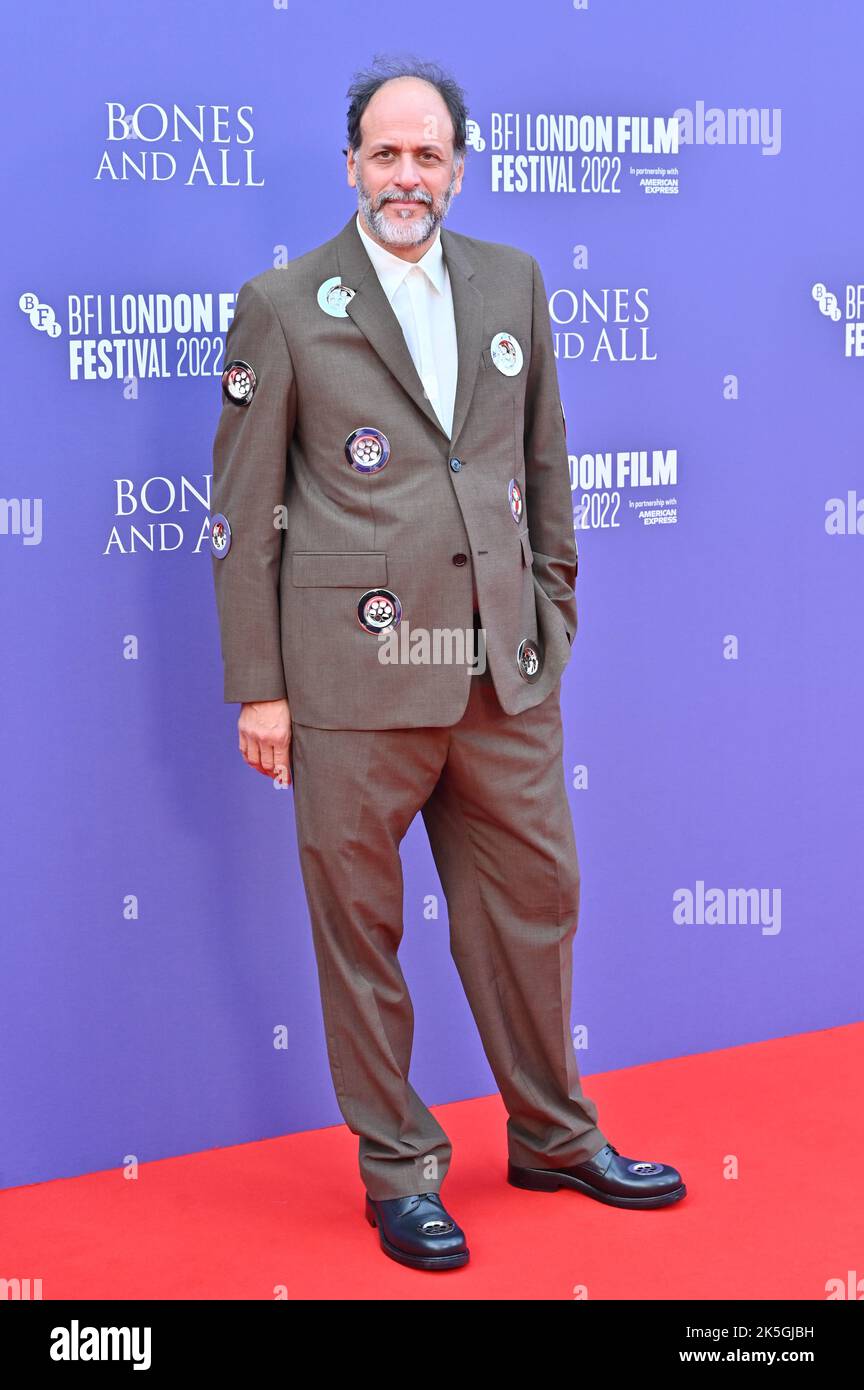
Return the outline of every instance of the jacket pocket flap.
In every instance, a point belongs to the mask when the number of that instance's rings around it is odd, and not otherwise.
[[[377,552],[294,552],[292,558],[292,581],[295,586],[351,587],[363,590],[386,584],[387,579],[387,553]]]

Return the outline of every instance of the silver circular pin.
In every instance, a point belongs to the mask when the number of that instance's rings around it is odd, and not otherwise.
[[[385,434],[373,427],[356,428],[346,439],[344,449],[347,460],[351,467],[362,474],[374,474],[384,468],[390,456],[390,444]]]
[[[514,520],[518,524],[521,520],[523,512],[523,497],[521,487],[516,479],[511,479],[508,485],[508,498],[510,510]]]
[[[542,667],[542,651],[538,641],[528,638],[523,638],[519,645],[516,658],[519,672],[528,682],[535,682],[540,676]]]
[[[521,371],[523,364],[523,356],[521,347],[514,335],[508,332],[499,332],[491,340],[490,348],[492,360],[497,369],[505,375],[511,377],[517,375]]]
[[[238,359],[228,363],[223,371],[221,379],[223,390],[228,400],[237,405],[245,406],[250,403],[254,395],[257,384],[257,379],[255,371],[249,363]]]
[[[333,276],[322,282],[317,291],[317,302],[320,308],[330,316],[343,318],[348,317],[346,307],[355,294],[354,290],[341,282],[340,276]]]
[[[221,559],[226,556],[231,547],[232,535],[230,525],[226,516],[220,513],[215,513],[211,519],[210,532],[211,551],[216,557]]]
[[[396,594],[387,589],[374,589],[363,594],[357,605],[358,622],[365,631],[375,634],[397,626],[402,618],[402,605]]]

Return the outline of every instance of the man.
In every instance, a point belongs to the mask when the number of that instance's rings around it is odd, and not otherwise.
[[[279,269],[266,270],[242,286],[227,338],[222,410],[214,444],[213,570],[220,618],[226,701],[240,702],[239,745],[248,766],[293,783],[299,853],[314,938],[329,1059],[339,1106],[358,1143],[367,1214],[386,1254],[410,1267],[447,1270],[469,1260],[465,1236],[439,1197],[452,1152],[447,1136],[408,1082],[414,1014],[396,953],[403,932],[400,842],[418,811],[422,813],[448,906],[451,949],[508,1115],[509,1182],[545,1192],[567,1186],[614,1205],[655,1208],[685,1196],[675,1168],[622,1158],[598,1127],[596,1105],[583,1095],[570,1034],[572,947],[579,911],[579,869],[563,774],[559,683],[576,629],[576,553],[563,418],[544,283],[537,262],[523,251],[441,229],[453,195],[461,191],[466,143],[466,106],[459,86],[432,64],[394,63],[359,74],[349,92],[347,171],[359,207],[336,237]],[[485,661],[435,659],[435,634],[480,630]],[[409,625],[426,660],[384,660],[384,643]]]

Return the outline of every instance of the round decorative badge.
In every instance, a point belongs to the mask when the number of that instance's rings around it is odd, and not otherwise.
[[[365,592],[357,604],[358,620],[365,631],[375,634],[398,625],[402,616],[402,605],[396,594],[387,589],[378,589]]]
[[[211,518],[210,534],[211,550],[214,556],[221,559],[225,557],[230,549],[232,537],[230,525],[227,518],[224,514],[217,513]]]
[[[448,1233],[455,1229],[455,1223],[450,1220],[446,1220],[442,1218],[431,1218],[421,1223],[420,1229],[429,1234],[438,1235]]]
[[[319,287],[317,293],[317,301],[319,306],[324,312],[333,317],[348,317],[346,305],[353,298],[355,291],[342,283],[339,276],[333,276],[323,282]]]
[[[362,474],[374,474],[384,468],[390,456],[390,444],[385,434],[373,427],[359,427],[348,436],[345,442],[344,449],[347,460],[351,467]]]
[[[521,347],[513,334],[504,332],[500,332],[493,337],[490,347],[492,360],[497,369],[507,376],[515,376],[521,371],[523,364],[523,356]]]
[[[236,405],[247,406],[253,398],[257,383],[255,371],[250,364],[242,360],[234,360],[227,364],[221,378],[223,390],[227,399]]]
[[[538,644],[531,639],[525,638],[520,642],[517,652],[517,665],[521,675],[529,682],[537,680],[541,672],[542,662],[541,652]]]
[[[523,512],[523,500],[521,487],[515,479],[511,479],[508,485],[508,497],[511,513],[515,522],[518,524],[521,520]]]

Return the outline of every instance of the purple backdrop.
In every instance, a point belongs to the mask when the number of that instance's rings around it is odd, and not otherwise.
[[[852,4],[591,0],[589,5],[440,4],[431,15],[385,0],[360,25],[349,3],[180,6],[95,3],[8,15],[7,251],[3,263],[5,445],[2,476],[3,927],[0,936],[0,1186],[11,1186],[341,1122],[327,1067],[315,965],[295,846],[292,795],[245,768],[236,750],[236,706],[225,706],[205,520],[226,314],[242,281],[333,236],[357,204],[343,167],[345,92],[353,70],[384,50],[439,59],[466,85],[473,122],[465,183],[447,221],[452,230],[519,246],[539,259],[553,306],[579,530],[579,630],[563,686],[566,764],[583,877],[583,910],[575,948],[574,1016],[584,1074],[853,1021],[860,1016],[861,912],[856,887],[862,812],[862,533],[861,401],[864,364],[856,283],[864,278],[858,142],[862,13]],[[411,1081],[430,1104],[495,1089],[448,951],[445,907],[419,816],[406,841],[404,964],[418,1017]],[[578,149],[541,149],[552,116],[577,116]],[[715,917],[749,889],[747,921],[720,925]],[[620,453],[644,450],[648,475],[630,480]],[[147,325],[148,295],[171,310],[162,330]],[[612,462],[608,484],[591,476],[592,456]],[[585,152],[608,128],[612,148]],[[677,905],[689,890],[695,921]]]

